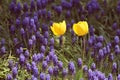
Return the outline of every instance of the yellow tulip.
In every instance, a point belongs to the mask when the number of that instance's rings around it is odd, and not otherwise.
[[[76,34],[79,36],[83,36],[87,34],[89,30],[88,29],[88,23],[85,21],[80,21],[77,23],[73,24],[73,30],[75,33]]]
[[[53,23],[53,26],[52,24],[51,29],[54,34],[54,35],[59,36],[63,35],[66,31],[66,22],[64,20],[63,22],[57,23]]]

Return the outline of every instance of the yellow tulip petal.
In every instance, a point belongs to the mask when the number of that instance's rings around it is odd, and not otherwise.
[[[82,35],[84,35],[88,33],[88,25],[86,21],[80,21],[79,24],[81,27],[81,28],[83,31]]]
[[[60,32],[62,36],[66,31],[66,24],[64,20],[61,24],[60,22]]]
[[[88,26],[88,24],[85,20],[84,24],[86,28],[86,35],[89,31]]]
[[[54,27],[51,26],[51,29],[54,34],[54,35],[59,36],[58,32],[57,34],[56,32],[54,28]]]
[[[79,35],[78,31],[77,28],[78,30],[77,26],[78,28],[77,24],[73,24],[73,31],[78,35]]]
[[[53,23],[53,26],[55,31],[59,36],[60,34],[60,25],[57,23]]]
[[[81,21],[73,25],[73,29],[75,33],[79,36],[83,36],[87,34],[88,32],[88,25],[86,21]]]

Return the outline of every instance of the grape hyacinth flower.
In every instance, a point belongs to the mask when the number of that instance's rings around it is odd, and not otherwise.
[[[120,36],[115,36],[114,39],[114,43],[117,44],[120,42],[119,37]]]
[[[39,80],[33,75],[32,75],[31,80]]]
[[[88,70],[88,69],[87,65],[84,65],[83,68],[83,72],[87,72]]]
[[[111,62],[113,62],[114,58],[114,56],[115,55],[111,54],[108,56],[108,60]]]
[[[38,60],[37,54],[35,53],[32,57],[32,61],[33,61],[37,62]]]
[[[45,73],[41,72],[40,75],[40,80],[45,80]]]
[[[63,78],[67,76],[68,72],[66,68],[65,67],[62,71],[62,76]]]
[[[11,70],[13,68],[14,64],[15,63],[11,60],[9,60],[8,62],[8,66]]]
[[[48,74],[47,73],[46,78],[45,80],[51,80],[50,74]]]
[[[18,72],[17,67],[13,67],[12,70],[12,74],[14,78],[17,76]]]
[[[2,46],[0,50],[1,53],[4,54],[6,53],[6,49],[5,46]]]
[[[31,64],[29,63],[27,63],[26,66],[27,71],[30,72],[31,70]]]
[[[45,47],[46,46],[42,45],[40,51],[42,52],[40,53],[45,53]]]
[[[82,66],[82,59],[80,58],[78,58],[77,64],[80,69]]]
[[[120,74],[118,74],[117,80],[120,80]]]
[[[117,63],[114,62],[112,66],[112,71],[114,74],[117,70]]]
[[[52,66],[49,66],[48,69],[48,73],[51,75],[53,75],[53,70]]]
[[[110,73],[108,77],[108,80],[113,80],[113,75]]]
[[[58,65],[59,70],[62,70],[63,68],[63,63],[64,62],[60,61],[59,60]]]
[[[91,68],[93,71],[96,69],[96,64],[94,63],[92,63]]]
[[[33,67],[32,70],[34,76],[37,77],[38,77],[39,72],[37,67]]]
[[[118,25],[115,21],[112,25],[112,29],[115,30],[118,28]]]
[[[74,75],[76,72],[75,66],[73,62],[71,60],[68,64],[68,68],[69,74],[70,74]]]
[[[58,66],[54,66],[53,70],[53,74],[56,78],[57,77],[59,73]]]
[[[5,80],[13,80],[13,78],[11,74],[7,74],[7,79]]]
[[[25,2],[23,5],[23,11],[26,12],[27,12],[29,8],[27,3]]]
[[[20,54],[19,61],[21,65],[25,64],[26,60],[24,55],[22,54]]]
[[[48,66],[47,61],[43,61],[42,65],[42,69],[45,70],[46,70],[46,69]]]

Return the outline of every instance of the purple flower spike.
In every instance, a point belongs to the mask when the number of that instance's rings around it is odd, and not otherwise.
[[[25,17],[22,22],[22,24],[25,28],[26,27],[29,25],[30,18],[29,17]]]
[[[37,0],[37,10],[41,9],[42,7],[42,5],[41,0]]]
[[[38,61],[37,53],[36,55],[35,53],[32,57],[32,60],[36,62]]]
[[[9,8],[12,14],[13,13],[14,13],[15,8],[16,4],[13,2],[11,2],[9,6]]]
[[[50,45],[54,45],[54,38],[51,38],[50,41]]]
[[[48,11],[47,16],[47,20],[50,20],[51,18],[51,11]]]
[[[96,64],[94,63],[92,63],[91,68],[93,71],[96,69]]]
[[[27,57],[28,58],[30,54],[28,50],[26,50],[24,54],[26,58]]]
[[[77,64],[80,69],[82,66],[82,59],[80,58],[78,58]]]
[[[115,30],[118,28],[118,24],[116,22],[112,24],[112,29]]]
[[[21,36],[24,36],[25,35],[25,31],[24,28],[21,28],[20,31]]]
[[[44,57],[44,54],[43,53],[39,53],[37,54],[38,60],[38,61],[42,61]]]
[[[46,50],[44,45],[42,45],[40,51],[42,52],[40,53],[45,53],[45,49]]]
[[[51,65],[48,69],[48,73],[51,75],[53,75],[53,69]]]
[[[68,70],[70,74],[74,75],[76,71],[74,63],[71,61],[68,63]]]
[[[36,77],[32,75],[31,80],[38,80]]]
[[[104,40],[104,37],[102,35],[98,37],[98,41],[101,42],[105,41]]]
[[[65,77],[68,73],[67,69],[64,68],[62,71],[62,76]]]
[[[46,78],[45,80],[51,80],[50,74],[48,74],[47,73]]]
[[[17,67],[13,67],[12,70],[12,74],[14,78],[17,76],[18,72]]]
[[[30,5],[30,10],[31,12],[35,10],[35,1],[33,0],[31,0]]]
[[[28,11],[29,8],[27,3],[25,2],[23,5],[23,10],[24,12]]]
[[[111,63],[114,59],[114,56],[115,55],[111,54],[108,56],[108,59]]]
[[[41,12],[43,17],[46,17],[47,13],[47,10],[46,9],[42,9]]]
[[[114,62],[112,66],[112,71],[113,73],[117,71],[117,63]]]
[[[58,14],[59,16],[62,12],[62,7],[60,6],[55,6],[55,10]]]
[[[89,69],[88,72],[88,80],[91,80],[93,76],[93,73],[91,69]]]
[[[22,66],[26,61],[25,56],[22,54],[20,54],[19,61]]]
[[[99,49],[99,54],[98,52],[99,56],[99,59],[102,59],[104,56],[103,50],[101,49]]]
[[[69,11],[72,7],[72,3],[68,2],[65,0],[61,0],[61,4],[63,9],[69,9]]]
[[[30,49],[33,45],[33,40],[31,39],[29,39],[28,43]]]
[[[120,50],[119,45],[115,45],[115,53],[117,56],[120,52]]]
[[[59,71],[57,66],[54,66],[53,70],[53,74],[56,78],[58,75]]]
[[[70,18],[71,14],[70,10],[69,12],[68,10],[66,13],[66,18]]]
[[[120,36],[115,36],[114,39],[114,43],[117,44],[120,42],[119,37]]]
[[[117,80],[120,80],[120,74],[118,74]]]
[[[45,31],[44,35],[45,36],[43,37],[48,39],[49,36],[49,32],[47,31]]]
[[[13,80],[13,78],[11,74],[7,74],[7,79],[5,80]]]
[[[83,72],[87,72],[88,70],[88,69],[87,65],[84,65],[83,68]]]
[[[108,80],[113,80],[113,77],[111,73],[110,73],[108,77]]]
[[[27,63],[26,66],[27,71],[30,72],[31,71],[31,67],[30,63]]]
[[[40,73],[40,80],[45,80],[45,73]]]
[[[9,60],[8,63],[9,68],[12,69],[13,65],[14,67],[14,62],[11,60]]]
[[[22,8],[22,7],[20,2],[18,2],[17,7],[17,13],[19,13],[20,15]]]
[[[53,61],[54,65],[57,65],[58,61],[58,57],[55,55],[53,57]]]
[[[90,35],[93,36],[94,34],[94,27],[91,25],[89,29]]]
[[[5,54],[6,53],[6,49],[5,46],[2,46],[0,50],[2,54]]]
[[[60,61],[58,63],[58,67],[61,71],[63,68],[63,63],[64,62]]]
[[[32,71],[34,76],[37,77],[38,77],[39,72],[37,67],[33,67]]]
[[[46,70],[46,69],[48,66],[47,61],[43,61],[42,65],[42,69],[45,70]]]

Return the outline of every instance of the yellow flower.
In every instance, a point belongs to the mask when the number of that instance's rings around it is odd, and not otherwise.
[[[54,34],[54,35],[59,36],[63,35],[66,31],[66,22],[64,20],[63,22],[57,23],[53,23],[53,26],[52,24],[51,29]]]
[[[88,32],[88,23],[85,21],[80,21],[77,23],[73,24],[73,31],[79,36],[83,36],[87,34]]]

